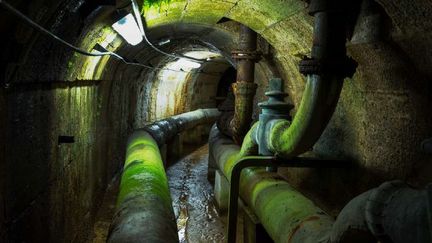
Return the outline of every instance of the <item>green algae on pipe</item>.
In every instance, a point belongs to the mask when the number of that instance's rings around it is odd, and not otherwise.
[[[252,211],[257,215],[265,229],[275,242],[306,242],[315,243],[327,239],[333,222],[333,219],[311,201],[293,188],[283,179],[275,173],[266,172],[265,169],[253,168],[243,169],[240,182],[240,196]],[[244,155],[256,151],[256,147],[250,142],[254,136],[253,132],[257,125],[255,125],[245,138],[245,143],[252,146],[243,146],[242,150],[237,146],[228,138],[220,133],[216,128],[211,130],[211,136],[210,145],[213,157],[226,178],[230,180],[233,167],[239,159]]]
[[[309,150],[319,138],[327,125],[333,113],[337,103],[342,86],[342,81],[338,78],[326,79],[316,75],[311,75],[308,78],[301,103],[297,112],[292,122],[284,120],[277,120],[270,122],[265,129],[268,130],[267,142],[270,151],[274,152],[276,156],[283,158],[291,158],[301,154]]]
[[[155,140],[146,131],[138,130],[131,135],[128,142],[127,147],[126,159],[122,176],[117,203],[117,212],[111,226],[108,242],[178,242],[177,228],[170,195],[167,178],[158,146]]]

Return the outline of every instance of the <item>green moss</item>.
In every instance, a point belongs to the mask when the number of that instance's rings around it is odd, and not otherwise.
[[[300,1],[295,0],[275,1],[265,0],[267,1],[259,0],[243,0],[238,2],[235,6],[229,13],[228,17],[236,20],[248,26],[256,31],[260,33],[267,28],[286,18],[291,16],[305,8],[305,4]],[[253,11],[253,14],[250,12]]]
[[[143,6],[148,8],[149,7],[156,6],[160,7],[163,3],[168,4],[173,0],[144,0],[143,2]]]
[[[236,4],[235,1],[224,1],[218,0],[220,1],[190,1],[187,6],[187,8],[182,18],[182,22],[189,23],[202,23],[215,24],[224,16],[229,12],[232,7]]]
[[[151,136],[145,132],[136,132],[128,143],[126,159],[122,176],[117,204],[119,205],[128,198],[134,198],[138,197],[150,202],[156,199],[158,202],[163,203],[166,208],[171,208],[171,199],[166,174],[158,146]]]

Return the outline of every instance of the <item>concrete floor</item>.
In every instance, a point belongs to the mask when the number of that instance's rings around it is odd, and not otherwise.
[[[181,159],[176,163],[168,168],[167,172],[175,214],[177,218],[177,222],[179,233],[179,238],[181,243],[189,242],[193,243],[204,242],[224,242],[226,229],[224,222],[226,217],[219,217],[213,201],[213,189],[211,185],[207,180],[208,145],[204,145]]]
[[[226,215],[220,217],[215,207],[213,200],[213,189],[211,185],[207,180],[208,144],[197,148],[186,147],[185,152],[189,153],[167,168],[167,174],[172,197],[174,210],[176,215],[180,242],[183,243],[218,242],[225,242],[226,225]],[[87,242],[100,243],[106,242],[109,226],[115,210],[115,203],[118,192],[118,180],[114,180],[108,189],[103,202],[97,215],[92,238]]]
[[[97,243],[105,243],[107,239],[109,229],[115,210],[116,199],[118,194],[119,184],[119,177],[116,177],[110,184],[104,196],[104,200],[97,213],[94,226],[93,227],[93,233],[90,238],[88,242]]]

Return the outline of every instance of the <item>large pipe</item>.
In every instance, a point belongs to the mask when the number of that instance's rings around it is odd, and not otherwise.
[[[211,124],[220,116],[220,112],[216,109],[199,109],[194,111],[185,113],[178,115],[173,116],[169,118],[158,121],[148,125],[143,129],[149,132],[156,141],[159,146],[164,144],[171,139],[177,134],[202,124]]]
[[[135,242],[179,242],[178,238],[177,227],[167,180],[163,163],[157,143],[150,134],[145,131],[140,130],[135,132],[130,136],[127,147],[126,158],[124,169],[121,180],[120,189],[117,200],[117,210],[113,220],[109,234],[108,242],[112,243]]]
[[[335,67],[325,71],[320,74],[308,74],[307,81],[301,102],[292,122],[281,120],[267,124],[266,130],[269,130],[267,140],[269,150],[281,157],[286,158],[291,158],[310,150],[315,143],[319,138],[326,127],[334,111],[337,104],[343,83],[344,75]],[[334,62],[328,65],[335,65],[335,59],[341,63],[346,59],[346,51],[345,44],[346,40],[345,27],[343,24],[344,14],[336,12],[323,12],[315,12],[314,42],[312,50],[312,59],[318,60],[323,63],[328,62]]]
[[[428,208],[427,191],[415,189],[400,181],[393,181],[384,183],[380,186],[363,193],[349,202],[340,213],[334,225],[333,226],[330,239],[332,243],[347,242],[371,243],[379,241],[384,242],[402,243],[407,242],[432,242],[431,231],[428,216]]]
[[[329,231],[333,222],[332,218],[319,208],[310,200],[297,191],[284,180],[275,173],[266,172],[265,169],[250,168],[244,170],[241,175],[240,186],[240,196],[245,203],[258,217],[261,223],[271,237],[276,242],[291,242],[314,243],[319,242],[325,238]],[[209,145],[212,149],[212,156],[227,179],[230,180],[233,167],[244,151],[241,153],[239,146],[235,145],[229,138],[221,134],[215,126],[210,133],[211,140]],[[244,140],[252,139],[249,133]]]
[[[117,201],[117,208],[115,216],[111,225],[108,242],[116,243],[131,242],[178,242],[177,226],[173,211],[171,198],[164,166],[159,149],[159,146],[163,145],[177,134],[186,130],[202,124],[212,123],[216,120],[219,113],[216,109],[202,109],[186,113],[168,118],[154,123],[142,129],[136,130],[129,138],[127,145],[126,159],[121,179],[120,188]]]
[[[269,235],[276,242],[309,242],[354,243],[392,242],[396,243],[409,242],[431,242],[431,226],[428,220],[431,216],[428,214],[429,204],[427,191],[414,189],[401,182],[387,182],[358,196],[350,201],[341,212],[335,221],[309,199],[293,188],[283,179],[276,174],[257,168],[249,168],[242,172],[240,182],[240,197],[252,212],[256,214]],[[241,150],[232,140],[219,132],[217,128],[211,129],[209,146],[212,152],[212,157],[228,181],[230,181],[232,170],[237,161],[248,151]],[[245,141],[253,139],[253,134],[249,133],[245,136]]]
[[[257,87],[257,84],[254,83],[255,64],[258,59],[258,53],[256,52],[257,46],[257,33],[245,25],[241,25],[240,29],[239,44],[239,49],[233,52],[233,58],[237,60],[237,73],[236,82],[232,84],[233,92],[235,96],[235,109],[233,118],[229,121],[231,122],[224,124],[230,128],[230,134],[237,144],[241,144],[244,137],[250,128],[252,120],[253,108],[253,102]]]
[[[211,142],[213,157],[226,178],[230,181],[232,169],[241,156],[257,154],[257,143],[268,145],[267,150],[279,157],[286,158],[292,158],[309,150],[319,138],[331,117],[338,101],[344,77],[348,74],[348,69],[345,44],[346,40],[344,5],[341,1],[311,1],[311,14],[315,15],[314,38],[311,60],[306,60],[306,64],[311,63],[309,70],[307,64],[303,71],[308,74],[307,81],[300,106],[292,122],[282,119],[277,119],[265,123],[261,122],[250,129],[243,142],[241,150],[221,139]],[[295,190],[284,180],[274,173],[255,168],[249,168],[242,172],[240,183],[240,196],[255,213],[270,236],[277,242],[325,242],[328,237],[333,220],[311,201]],[[264,130],[266,142],[259,141],[258,134],[264,134],[257,129]]]

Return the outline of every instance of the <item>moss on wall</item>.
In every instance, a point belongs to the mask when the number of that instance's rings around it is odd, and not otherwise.
[[[151,83],[142,81],[154,78],[154,73],[144,69],[131,68],[105,58],[92,58],[75,55],[44,37],[33,38],[35,33],[21,27],[16,31],[8,27],[8,35],[27,45],[20,60],[10,59],[11,63],[20,65],[14,81],[28,83],[29,87],[8,91],[6,116],[1,112],[2,117],[7,117],[4,133],[10,147],[6,153],[7,168],[6,183],[15,186],[7,190],[6,221],[12,221],[19,218],[10,230],[17,240],[52,238],[56,240],[79,241],[84,227],[89,225],[100,194],[122,161],[125,138],[131,128],[140,126],[147,120],[148,98],[151,94]],[[429,1],[397,1],[379,0],[396,24],[393,42],[351,47],[350,52],[360,64],[359,72],[352,80],[346,80],[341,99],[331,124],[314,150],[322,156],[346,157],[356,162],[357,167],[350,171],[293,169],[284,172],[292,184],[310,194],[330,211],[335,212],[352,196],[383,180],[398,178],[406,179],[415,184],[427,182],[431,177],[430,169],[423,167],[431,159],[418,153],[417,147],[423,138],[432,136],[432,119],[424,112],[431,106],[429,88],[431,55],[425,54],[431,42],[427,14],[419,14],[430,8]],[[267,54],[278,68],[286,89],[297,106],[302,96],[305,79],[299,74],[297,65],[301,57],[308,54],[312,41],[312,19],[306,12],[304,1],[296,0],[275,1],[271,0],[187,0],[143,0],[142,11],[150,30],[169,25],[164,33],[192,36],[214,43],[228,53],[235,44],[236,25],[216,23],[224,17],[243,23],[261,34],[273,46]],[[77,14],[68,7],[66,12],[71,16],[66,23],[56,14],[65,13],[56,8],[66,2],[50,5],[52,1],[34,1],[31,16],[38,14],[40,22],[63,27],[62,36],[86,50],[91,50],[96,43],[106,43],[108,49],[120,51],[126,55],[148,61],[155,55],[147,49],[140,51],[129,47],[102,21],[80,30]],[[107,80],[94,86],[81,87],[78,82],[66,88],[49,84],[35,85],[30,81],[64,81],[77,79],[102,79]],[[57,136],[75,134],[77,143],[68,145],[57,145]],[[257,83],[264,88],[270,72],[259,70]],[[227,32],[202,30],[195,26],[223,29]],[[393,48],[393,54],[388,52],[389,47]],[[330,202],[327,195],[334,195]],[[0,181],[0,190],[5,183]],[[51,224],[49,229],[46,214]],[[82,31],[80,36],[73,35]]]

